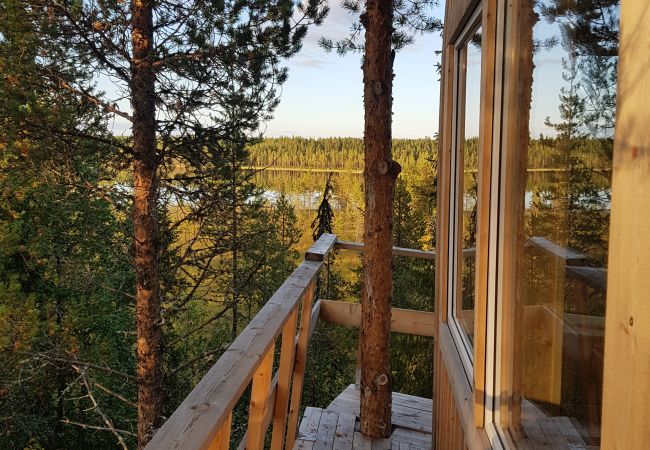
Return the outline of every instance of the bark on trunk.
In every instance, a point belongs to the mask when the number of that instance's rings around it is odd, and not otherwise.
[[[133,213],[136,284],[137,371],[138,383],[138,448],[143,448],[150,439],[160,420],[162,400],[162,363],[160,318],[161,304],[159,269],[160,246],[157,215],[158,193],[157,171],[160,159],[157,154],[155,110],[155,73],[152,65],[153,57],[153,0],[134,0],[132,4],[132,34],[133,56],[131,70],[132,80],[131,87],[133,115],[134,177],[134,209]]]
[[[363,264],[364,268],[362,297],[361,352],[361,432],[370,438],[389,437],[391,430],[391,402],[392,386],[390,374],[389,348],[392,288],[392,219],[395,182],[401,167],[392,160],[391,134],[392,86],[392,57],[391,47],[392,25],[392,0],[367,0],[364,21],[366,30],[364,68],[364,99],[365,117],[364,138],[365,156],[364,179],[365,184],[364,251]]]

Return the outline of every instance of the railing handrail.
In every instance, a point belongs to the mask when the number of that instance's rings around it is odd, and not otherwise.
[[[322,261],[337,239],[335,235],[326,234],[321,237],[307,253],[313,255],[321,255],[320,260],[304,260],[292,273],[184,400],[171,416],[156,433],[146,448],[151,450],[168,449],[201,449],[210,447],[219,436],[222,426],[228,422],[233,409],[265,358],[274,345],[275,341],[309,289],[313,289],[313,284],[323,264]]]
[[[398,256],[412,257],[417,259],[434,260],[436,256],[435,251],[429,251],[398,247],[393,247],[393,255]],[[364,251],[364,243],[355,242],[349,241],[337,240],[334,246],[337,249],[344,249],[354,251],[360,253]]]

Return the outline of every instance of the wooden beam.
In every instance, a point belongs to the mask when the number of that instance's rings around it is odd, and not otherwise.
[[[313,298],[316,283],[312,281],[306,291],[302,306],[300,324],[293,376],[293,381],[290,404],[286,440],[286,448],[292,449],[296,439],[296,434],[298,427],[299,412],[303,387],[309,337],[310,323],[311,322]]]
[[[221,427],[217,433],[215,440],[211,443],[208,450],[228,450],[229,448],[231,431],[232,421],[232,410],[226,420]]]
[[[275,401],[271,447],[272,450],[282,450],[284,443],[288,413],[291,380],[291,376],[295,360],[295,353],[296,345],[295,341],[297,322],[297,308],[292,313],[290,318],[285,325],[282,334],[282,338],[280,360],[278,372],[278,383]]]
[[[266,433],[265,419],[269,406],[269,395],[271,388],[273,366],[274,352],[275,345],[272,345],[267,351],[252,380],[252,386],[249,410],[247,446],[247,450],[262,450],[264,447],[264,441]]]
[[[265,431],[269,427],[274,416],[274,399],[276,398],[278,382],[278,372],[276,372],[274,376],[271,384],[271,388],[268,397],[268,403],[270,406],[266,411],[263,424]],[[246,448],[248,437],[248,428],[237,447],[237,450],[246,450]]]
[[[324,259],[334,246],[337,240],[336,235],[332,234],[323,234],[307,251],[305,255],[305,260],[316,261],[323,261]]]
[[[645,31],[650,21],[650,6],[646,0],[622,0],[621,5],[616,129],[614,149],[608,271],[602,426],[602,449],[650,449],[650,427],[646,424],[650,413],[650,304],[648,297],[650,290],[650,234],[647,229],[650,218],[650,134],[647,127],[650,122],[650,104],[647,99],[650,88],[650,64],[647,56],[650,45],[650,34]]]
[[[395,308],[392,308],[391,327],[391,331],[408,334],[430,337],[434,337],[434,313],[428,312]],[[318,300],[321,304],[320,313],[320,319],[324,322],[353,327],[359,327],[361,322],[361,304],[327,300]]]
[[[244,391],[267,351],[271,346],[294,310],[307,291],[311,292],[314,281],[323,263],[314,261],[304,261],[281,286],[217,362],[208,372],[154,436],[146,448],[151,450],[182,449],[198,449],[207,448],[215,439],[218,432]],[[260,355],[255,358],[250,355]]]
[[[410,257],[418,259],[435,260],[435,251],[428,251],[398,247],[393,247],[393,256],[399,256]],[[345,249],[361,253],[364,251],[364,244],[362,243],[338,240],[335,245],[335,249]]]
[[[398,247],[393,247],[393,256],[401,256],[419,259],[434,260],[435,258],[435,251],[426,251],[414,249]],[[335,249],[345,249],[362,253],[364,250],[364,244],[362,243],[338,240],[335,245]]]

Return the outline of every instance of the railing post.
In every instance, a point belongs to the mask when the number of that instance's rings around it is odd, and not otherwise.
[[[275,344],[273,343],[267,351],[253,377],[249,412],[248,429],[247,450],[262,450],[264,446],[264,441],[266,429],[264,422],[267,414],[269,399],[269,395],[272,379],[273,361]]]
[[[229,448],[231,430],[232,418],[232,411],[231,411],[217,433],[217,435],[208,448],[208,450],[228,450]]]
[[[306,291],[304,297],[302,305],[299,335],[293,375],[293,383],[288,421],[287,436],[285,449],[292,449],[296,439],[299,412],[304,381],[304,377],[309,336],[309,332],[313,301],[316,282],[312,281]]]
[[[278,380],[275,401],[272,438],[271,447],[272,450],[281,450],[283,447],[288,415],[288,409],[291,381],[291,376],[294,365],[295,358],[296,344],[295,340],[297,324],[297,307],[291,314],[289,319],[283,328],[282,337],[280,361],[278,372]]]

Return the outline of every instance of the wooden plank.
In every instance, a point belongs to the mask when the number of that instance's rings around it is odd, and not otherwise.
[[[312,261],[323,261],[324,259],[334,246],[337,240],[335,234],[329,234],[325,233],[309,248],[305,254],[305,259]]]
[[[404,428],[431,434],[432,428],[432,419],[431,412],[411,408],[407,405],[397,403],[393,403],[392,408],[392,424]],[[339,411],[339,412],[359,416],[359,391],[355,390],[354,385],[349,385],[339,396],[330,403],[328,409]],[[417,396],[412,398],[419,399]],[[395,392],[392,397],[395,398]]]
[[[301,313],[300,326],[293,376],[293,381],[290,404],[286,443],[286,448],[292,448],[295,441],[296,432],[298,423],[298,417],[304,381],[305,366],[306,364],[310,324],[312,312],[312,308],[315,285],[313,280],[306,290],[303,301]]]
[[[449,35],[448,39],[452,42],[456,40],[459,34],[479,1],[480,0],[458,0],[448,3],[451,5],[446,9],[445,20],[445,33]]]
[[[295,340],[297,324],[297,309],[294,309],[289,319],[283,328],[280,359],[278,371],[278,381],[277,392],[275,398],[275,409],[273,421],[273,428],[271,446],[271,450],[282,450],[284,445],[284,440],[286,429],[290,391],[291,379],[295,358],[295,351],[296,347]]]
[[[339,413],[334,442],[333,446],[333,450],[352,450],[356,420],[356,416],[346,413]]]
[[[295,444],[294,446],[294,450],[312,450],[314,445],[314,441],[298,439]]]
[[[399,247],[393,247],[393,255],[398,256],[409,257],[418,259],[435,260],[436,256],[435,251],[429,251]],[[364,252],[364,244],[362,243],[338,240],[335,245],[335,248],[340,249],[344,249],[354,251],[360,253]]]
[[[264,419],[267,414],[269,395],[271,386],[274,354],[274,344],[267,351],[252,380],[252,385],[247,432],[248,436],[246,446],[247,450],[263,450],[266,431],[264,424]]]
[[[217,432],[244,391],[261,360],[250,355],[264,355],[275,339],[322,266],[322,262],[304,261],[282,285],[209,371],[157,432],[146,447],[151,450],[206,448],[215,438]]]
[[[522,426],[524,430],[526,435],[535,449],[538,450],[551,450],[551,446],[546,436],[540,427],[539,422],[535,421],[522,421]]]
[[[556,424],[553,418],[549,417],[538,422],[539,426],[546,437],[553,450],[566,450],[568,444],[562,435]]]
[[[371,443],[371,449],[374,450],[391,450],[391,443],[390,439],[387,439],[379,438],[377,439],[373,439]]]
[[[338,412],[330,410],[323,410],[317,433],[317,439],[314,445],[314,450],[332,450],[336,434],[336,430],[338,422],[339,414]]]
[[[353,450],[372,450],[372,443],[370,439],[366,438],[363,434],[359,432],[355,432],[353,442]]]
[[[270,391],[268,395],[268,399],[267,401],[269,406],[266,410],[263,421],[263,429],[267,430],[271,423],[274,415],[274,401],[276,397],[278,381],[278,373],[276,372],[273,378]],[[247,429],[238,446],[236,450],[246,450],[246,447],[248,439],[248,429]]]
[[[306,407],[304,412],[303,419],[300,424],[299,435],[298,437],[302,440],[307,440],[316,441],[318,434],[318,430],[322,415],[323,410],[319,408],[310,407]]]
[[[210,445],[207,450],[228,450],[229,448],[231,431],[232,421],[232,410],[226,420],[221,426],[220,430],[218,431],[214,441]]]
[[[566,265],[577,266],[583,265],[587,259],[585,255],[568,248],[563,247],[543,237],[529,237],[528,242],[548,254],[563,261]]]
[[[434,328],[435,314],[430,312],[411,310],[396,308],[391,308],[391,331],[408,334],[429,337],[433,337],[434,333]],[[320,319],[325,322],[354,327],[359,327],[361,322],[361,305],[358,303],[353,303],[329,300],[320,300],[321,305],[320,310]]]
[[[397,426],[391,435],[391,440],[396,440],[400,442],[407,442],[418,446],[424,448],[431,449],[432,443],[432,435],[427,433],[404,429]]]
[[[442,384],[448,387],[441,389],[443,396],[442,412],[436,411],[436,414],[450,414],[455,413],[459,421],[458,426],[462,426],[464,433],[464,444],[471,449],[491,449],[485,428],[477,428],[474,424],[473,395],[462,364],[448,326],[446,323],[440,323],[438,331],[438,338],[439,350],[436,370],[446,375]],[[447,433],[451,431],[444,428],[449,424],[448,418],[443,418],[441,433]],[[441,435],[440,440],[442,444],[439,448],[443,449],[446,437]]]
[[[564,416],[554,417],[553,419],[557,427],[568,444],[585,444],[584,440],[569,418]]]
[[[402,405],[406,406],[431,413],[433,408],[433,403],[432,399],[428,399],[395,392],[393,394],[393,403]]]

